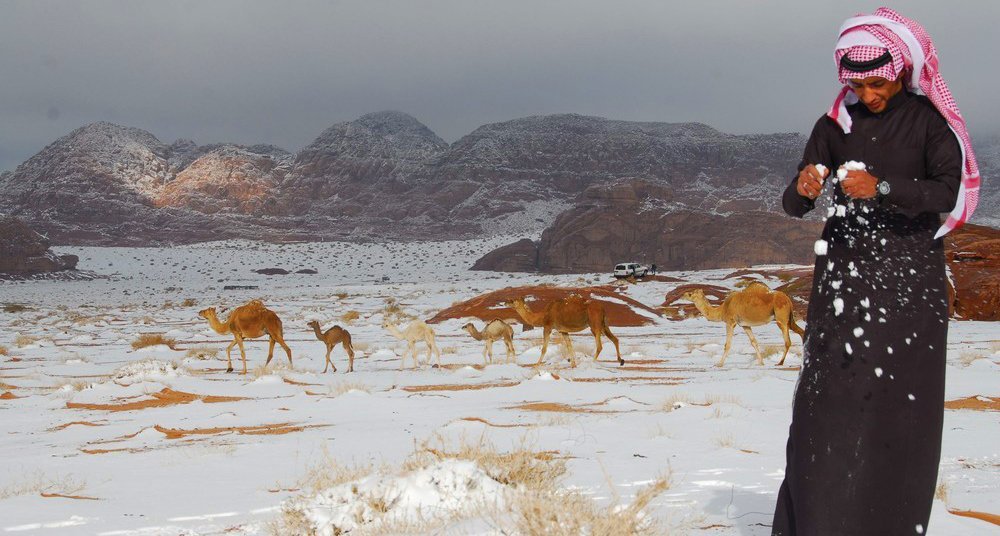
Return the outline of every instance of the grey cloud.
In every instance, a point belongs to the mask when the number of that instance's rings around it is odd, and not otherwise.
[[[840,21],[854,13],[874,9],[868,2],[807,3],[789,0],[680,2],[654,1],[395,1],[391,2],[117,1],[66,2],[17,0],[0,5],[0,169],[12,168],[56,138],[86,123],[105,120],[146,129],[167,143],[181,137],[207,142],[270,143],[296,151],[331,124],[387,108],[412,114],[450,142],[481,124],[535,114],[574,112],[628,120],[704,122],[728,132],[807,131],[836,92],[830,47]],[[990,26],[1000,18],[1000,2],[955,4],[917,0],[898,9],[926,25],[939,47],[943,71],[974,131],[994,131],[1000,120],[990,90],[999,75],[982,67],[1000,47],[1000,37]]]

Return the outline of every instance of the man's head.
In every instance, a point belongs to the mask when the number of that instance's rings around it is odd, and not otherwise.
[[[862,103],[873,113],[878,113],[884,110],[890,98],[894,96],[904,88],[901,75],[894,80],[890,80],[879,76],[870,76],[863,78],[852,78],[848,79],[848,85]]]

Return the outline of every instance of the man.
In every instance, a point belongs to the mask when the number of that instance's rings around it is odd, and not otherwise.
[[[783,207],[792,216],[801,217],[811,210],[828,183],[834,197],[817,252],[804,347],[804,364],[795,393],[787,450],[786,478],[780,487],[772,530],[774,535],[897,535],[926,533],[935,487],[941,445],[948,310],[942,235],[965,221],[975,208],[980,178],[963,120],[937,69],[936,53],[923,27],[883,7],[870,16],[855,16],[843,25],[835,53],[842,90],[829,113],[820,118],[810,136],[798,174],[783,194]],[[942,227],[940,212],[952,212]]]

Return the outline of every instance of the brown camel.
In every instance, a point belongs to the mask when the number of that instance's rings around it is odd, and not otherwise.
[[[760,352],[758,344],[750,327],[765,325],[774,320],[782,332],[785,344],[785,351],[777,366],[783,365],[791,344],[789,328],[804,339],[804,331],[794,322],[792,302],[786,294],[780,291],[772,291],[761,282],[753,282],[744,289],[731,292],[719,306],[712,306],[706,299],[702,290],[698,289],[685,293],[683,298],[692,302],[708,321],[725,322],[727,331],[724,353],[716,366],[722,367],[730,350],[734,329],[738,325],[742,327],[748,336],[755,350],[758,365],[763,365],[763,357]]]
[[[326,372],[328,368],[332,366],[332,373],[337,371],[335,364],[331,361],[330,356],[333,348],[338,344],[342,344],[349,357],[349,366],[348,373],[353,372],[354,353],[351,336],[349,332],[338,325],[336,325],[324,332],[321,331],[320,324],[314,320],[306,324],[313,329],[317,339],[325,343],[326,347],[325,366],[322,373]]]
[[[473,323],[468,323],[462,327],[477,341],[485,341],[485,346],[483,354],[484,364],[487,362],[487,353],[489,358],[489,363],[493,363],[493,355],[492,348],[495,341],[499,339],[503,339],[507,352],[507,361],[508,363],[516,360],[516,352],[513,345],[513,328],[505,322],[498,319],[490,321],[481,331],[477,330]]]
[[[243,364],[243,375],[247,374],[246,354],[243,343],[244,339],[253,339],[261,336],[266,333],[269,335],[269,350],[265,368],[272,361],[275,344],[280,344],[287,354],[289,366],[293,365],[291,351],[283,339],[282,324],[278,316],[272,311],[266,308],[260,300],[253,300],[234,309],[224,323],[219,321],[214,307],[207,308],[199,312],[199,316],[206,319],[213,330],[221,334],[232,334],[234,340],[227,348],[228,372],[232,372],[231,350],[235,344],[239,346]]]
[[[541,365],[546,352],[550,333],[554,330],[561,334],[570,351],[571,366],[576,367],[576,362],[569,334],[589,328],[595,340],[595,351],[594,360],[596,361],[602,349],[601,335],[606,335],[614,344],[619,364],[623,366],[624,362],[620,354],[618,338],[612,334],[607,323],[605,309],[600,303],[577,296],[570,296],[565,298],[557,299],[547,303],[541,313],[532,312],[525,304],[524,298],[516,298],[506,303],[513,308],[524,322],[533,326],[543,328],[543,344],[541,354],[537,365]]]

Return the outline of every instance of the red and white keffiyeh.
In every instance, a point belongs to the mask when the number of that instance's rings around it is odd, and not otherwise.
[[[936,50],[929,36],[922,26],[886,7],[881,7],[871,15],[859,15],[849,19],[841,26],[835,54],[840,82],[844,85],[827,115],[836,121],[846,134],[850,134],[852,122],[845,106],[858,102],[858,98],[847,84],[847,78],[862,78],[877,76],[893,80],[902,72],[904,85],[913,93],[927,96],[944,118],[958,139],[963,155],[962,179],[956,205],[936,234],[935,239],[963,225],[972,215],[977,205],[981,178],[965,122],[939,70]],[[862,62],[875,59],[887,50],[891,53],[892,61],[870,71],[859,73],[847,71],[839,63],[845,54],[851,61]]]

